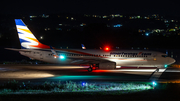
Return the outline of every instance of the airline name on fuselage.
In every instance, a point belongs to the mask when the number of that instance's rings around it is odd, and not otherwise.
[[[110,55],[151,55],[153,53],[145,53],[141,52],[137,53],[132,53],[120,52],[111,52]]]

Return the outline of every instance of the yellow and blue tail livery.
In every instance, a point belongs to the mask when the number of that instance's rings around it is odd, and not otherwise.
[[[19,39],[21,44],[21,48],[24,49],[50,49],[50,46],[45,45],[40,43],[32,33],[23,22],[21,19],[15,19],[16,26],[18,33]]]

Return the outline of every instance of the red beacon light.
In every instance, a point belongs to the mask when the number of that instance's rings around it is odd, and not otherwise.
[[[106,47],[105,49],[106,51],[110,50],[109,47]]]

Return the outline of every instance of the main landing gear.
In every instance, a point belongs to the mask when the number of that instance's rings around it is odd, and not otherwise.
[[[88,68],[88,72],[92,72],[92,70],[93,70],[91,66]]]
[[[87,69],[89,71],[87,72],[92,72],[92,70],[94,70],[98,69],[98,65],[94,64],[93,65],[89,65],[91,66]]]

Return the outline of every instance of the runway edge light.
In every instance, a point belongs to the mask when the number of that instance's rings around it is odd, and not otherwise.
[[[156,83],[156,82],[154,81],[152,82],[155,87]]]
[[[153,90],[154,89],[156,85],[157,85],[155,81],[152,82],[153,86]]]
[[[85,86],[87,84],[84,82],[83,81],[82,86]]]

